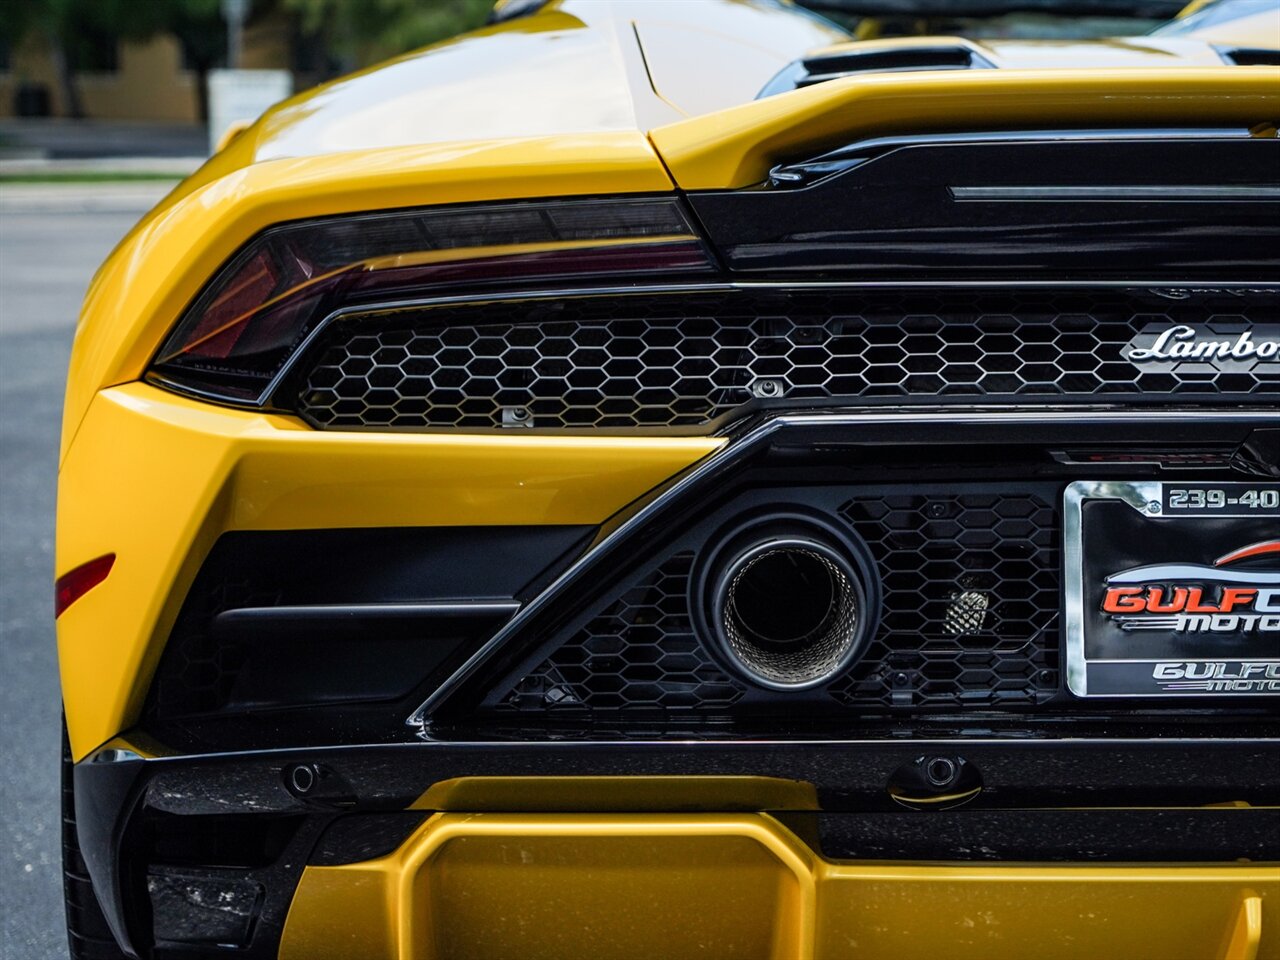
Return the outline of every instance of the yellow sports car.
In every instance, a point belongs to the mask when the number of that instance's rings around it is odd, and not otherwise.
[[[667,2],[500,3],[490,27],[294,97],[236,136],[134,228],[94,278],[76,336],[65,407],[58,505],[57,622],[67,733],[64,781],[67,917],[74,958],[776,957],[781,958],[1280,958],[1280,56],[1271,42],[1197,38],[1214,5],[1151,35],[1093,42],[915,36],[860,41],[801,9],[762,0]]]

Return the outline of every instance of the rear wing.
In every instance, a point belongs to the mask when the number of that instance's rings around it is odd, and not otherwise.
[[[991,70],[886,74],[839,79],[652,129],[649,136],[678,186],[686,190],[736,189],[765,181],[772,166],[809,157],[866,138],[944,132],[1122,127],[1259,127],[1280,121],[1280,72],[1268,67],[1140,69],[1023,71]]]

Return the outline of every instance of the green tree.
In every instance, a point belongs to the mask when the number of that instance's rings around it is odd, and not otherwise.
[[[361,66],[474,29],[484,23],[493,6],[493,0],[283,0],[284,9],[298,12],[304,32],[322,35],[347,69]]]

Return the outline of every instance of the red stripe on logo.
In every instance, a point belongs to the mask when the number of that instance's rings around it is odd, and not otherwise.
[[[1280,540],[1262,542],[1248,546],[1218,558],[1215,562],[1214,566],[1220,566],[1251,557],[1271,553],[1280,553]]]

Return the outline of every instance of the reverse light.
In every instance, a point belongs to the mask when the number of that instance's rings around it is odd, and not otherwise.
[[[627,277],[710,270],[711,260],[678,202],[673,197],[611,200],[577,200],[414,210],[311,220],[271,228],[254,239],[217,274],[176,326],[153,361],[149,377],[164,386],[233,403],[259,405],[267,401],[280,374],[311,332],[340,307],[420,298],[428,289],[483,284],[486,290],[512,282],[553,281],[589,275]]]
[[[55,583],[55,619],[76,601],[107,578],[114,564],[116,557],[113,553],[101,556],[79,566],[58,578]]]

